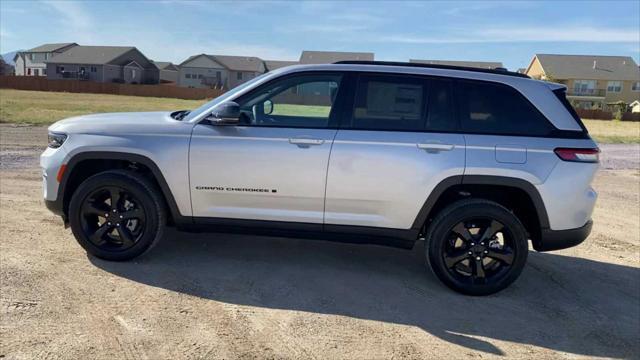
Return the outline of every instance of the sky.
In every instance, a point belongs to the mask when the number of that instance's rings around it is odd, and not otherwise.
[[[297,60],[302,50],[358,51],[374,52],[376,60],[403,61],[410,59],[499,61],[512,70],[527,66],[535,53],[546,53],[632,56],[640,64],[640,0],[622,1],[477,1],[459,2],[417,1],[413,2],[355,1],[351,2],[241,1],[234,2],[161,0],[157,1],[32,1],[0,0],[0,53],[32,48],[44,43],[61,42],[76,42],[82,45],[135,46],[152,60],[179,63],[199,53],[255,56],[271,60]]]

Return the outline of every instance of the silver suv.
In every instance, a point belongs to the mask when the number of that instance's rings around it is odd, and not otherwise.
[[[47,207],[64,219],[81,245],[94,256],[110,260],[129,260],[149,250],[161,237],[165,224],[186,230],[199,229],[382,244],[411,248],[417,240],[425,240],[426,257],[435,275],[453,290],[472,295],[492,294],[506,287],[520,275],[527,258],[529,239],[537,252],[577,246],[589,235],[596,194],[590,185],[598,167],[598,147],[566,100],[564,85],[532,80],[525,75],[505,71],[400,63],[354,61],[323,65],[292,66],[264,74],[191,111],[102,114],[83,116],[59,121],[49,128],[49,147],[41,156],[44,180],[44,196]]]

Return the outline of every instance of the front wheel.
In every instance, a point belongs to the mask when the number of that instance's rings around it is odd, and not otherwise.
[[[517,217],[506,208],[497,203],[480,199],[468,199],[451,204],[439,213],[431,224],[427,236],[427,258],[434,273],[445,285],[458,292],[470,295],[488,295],[504,289],[517,279],[524,267],[528,253],[528,239],[526,230]]]
[[[120,261],[132,259],[146,252],[161,238],[166,218],[164,206],[157,189],[144,177],[136,173],[125,171],[107,171],[93,176],[84,181],[73,194],[69,207],[69,219],[72,231],[78,242],[89,253],[104,260]]]

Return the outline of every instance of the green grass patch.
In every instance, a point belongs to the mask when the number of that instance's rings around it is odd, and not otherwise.
[[[193,109],[203,104],[204,100],[185,100],[177,99],[96,94],[29,91],[6,89],[0,89],[0,123],[10,123],[48,125],[59,120],[74,116],[96,113],[118,112],[155,111],[167,111],[183,109]],[[640,122],[612,121],[584,119],[584,123],[592,137],[597,141],[603,143],[640,143]],[[273,115],[305,116],[310,117],[329,117],[330,106],[315,106],[284,104],[275,104]]]
[[[274,104],[272,115],[292,116],[311,117],[319,117],[328,118],[330,111],[331,107],[329,106],[295,105],[297,104]]]
[[[205,100],[184,100],[178,99],[96,94],[53,92],[30,91],[7,89],[0,89],[0,123],[10,123],[48,125],[62,119],[74,116],[96,113],[118,112],[155,111],[165,111],[196,108],[202,104]]]
[[[591,136],[595,140],[600,143],[640,143],[640,122],[622,121],[593,120],[587,119],[582,119]]]

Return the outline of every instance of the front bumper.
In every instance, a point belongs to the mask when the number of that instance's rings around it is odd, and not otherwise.
[[[540,241],[532,243],[535,250],[540,252],[564,249],[575,246],[583,242],[589,235],[592,229],[593,221],[589,220],[584,226],[575,229],[559,230],[543,229],[541,233]]]

